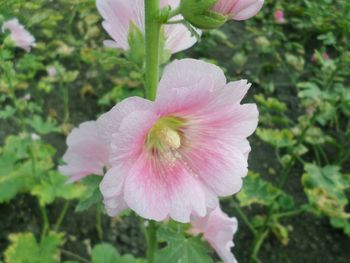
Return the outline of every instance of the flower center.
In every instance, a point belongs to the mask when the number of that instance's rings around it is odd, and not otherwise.
[[[155,153],[165,154],[172,151],[176,150],[180,148],[182,144],[183,134],[182,130],[181,130],[185,123],[183,119],[176,117],[170,116],[166,116],[168,117],[163,117],[158,120],[151,129],[148,134],[146,140],[146,147],[151,151]]]

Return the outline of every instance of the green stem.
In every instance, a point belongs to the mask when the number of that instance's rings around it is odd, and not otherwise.
[[[155,253],[157,249],[157,226],[155,221],[149,221],[146,230],[146,238],[148,246],[147,251],[147,257],[148,263],[155,263],[155,259],[156,255]]]
[[[261,232],[256,236],[253,249],[252,252],[250,260],[250,262],[260,262],[259,258],[258,257],[259,252],[263,243],[265,239],[268,235],[269,234],[269,230],[264,230],[266,231]]]
[[[236,211],[240,217],[252,233],[255,236],[257,233],[256,229],[253,226],[250,222],[246,215],[245,214],[238,204],[234,201],[232,201],[232,203]]]
[[[68,210],[70,202],[68,201],[66,201],[57,220],[55,224],[54,229],[56,231],[58,231]]]
[[[42,239],[45,235],[46,237],[47,232],[48,232],[50,227],[49,222],[48,216],[46,210],[45,206],[40,204],[40,201],[39,203],[39,207],[43,222],[42,237],[41,235]]]
[[[160,37],[161,23],[157,20],[157,16],[159,12],[160,8],[160,0],[145,0],[145,29],[146,51],[146,94],[148,99],[154,100],[156,96],[158,82],[159,80],[160,48]]]

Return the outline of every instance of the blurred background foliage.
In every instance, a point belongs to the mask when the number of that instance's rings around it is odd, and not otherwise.
[[[176,56],[203,59],[223,66],[230,81],[245,78],[254,83],[247,101],[257,102],[260,112],[260,123],[256,134],[251,138],[250,173],[245,179],[243,189],[237,196],[224,199],[223,206],[227,214],[238,216],[240,228],[235,240],[234,252],[240,262],[266,262],[273,263],[288,262],[347,263],[350,257],[350,209],[349,205],[350,171],[350,2],[346,0],[266,0],[265,6],[256,18],[243,22],[230,22],[220,29],[203,33],[202,40],[193,49]],[[29,54],[8,44],[6,32],[0,35],[0,259],[7,263],[42,262],[104,262],[139,263],[145,250],[142,228],[136,216],[129,212],[115,218],[109,218],[104,213],[98,188],[100,177],[92,175],[79,184],[66,185],[65,178],[56,170],[65,149],[65,137],[73,127],[84,121],[94,118],[128,96],[143,96],[143,67],[139,58],[118,50],[104,48],[102,42],[107,36],[101,26],[101,19],[92,0],[0,0],[0,24],[6,19],[17,17],[36,38],[38,44]],[[169,231],[162,235],[164,243],[177,248],[169,236],[179,236],[169,227]],[[279,10],[284,12],[285,22],[277,22],[273,14]],[[188,244],[198,249],[199,240],[189,240]],[[202,262],[214,262],[217,258],[211,253],[213,259],[204,258]]]

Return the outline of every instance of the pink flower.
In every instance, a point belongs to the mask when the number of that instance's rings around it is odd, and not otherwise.
[[[130,25],[133,22],[144,34],[145,28],[144,21],[145,17],[144,12],[144,0],[97,0],[96,3],[99,11],[104,20],[102,24],[104,28],[112,38],[114,40],[107,40],[103,43],[108,47],[119,48],[126,50],[129,50],[128,36]],[[164,25],[164,33],[166,37],[166,48],[174,53],[184,50],[192,46],[196,42],[196,38],[192,36],[190,31],[182,24],[176,24],[172,25]],[[169,5],[173,8],[177,7],[179,3],[179,0],[161,0],[161,6],[164,7]],[[173,19],[177,20],[182,18],[181,16],[177,16]]]
[[[255,104],[239,104],[250,87],[246,80],[227,83],[223,71],[215,65],[192,59],[177,60],[167,66],[159,85],[156,101],[152,102],[138,97],[129,98],[116,105],[113,109],[103,115],[95,122],[83,123],[68,136],[67,142],[69,147],[64,157],[67,164],[61,168],[61,172],[75,180],[92,173],[103,174],[103,166],[108,169],[100,186],[108,214],[114,216],[127,206],[145,218],[161,221],[169,217],[180,222],[189,222],[191,215],[196,214],[203,217],[207,212],[207,208],[217,207],[218,197],[232,195],[241,189],[242,179],[247,173],[247,161],[250,145],[246,138],[255,131],[258,120],[258,112]]]
[[[237,20],[245,20],[250,18],[254,16],[259,12],[263,5],[264,1],[265,0],[220,0],[214,5],[213,9],[214,11],[225,15],[229,15],[232,19]]]
[[[32,49],[30,48],[35,46],[35,38],[25,29],[23,25],[20,24],[17,18],[12,19],[4,22],[2,27],[2,31],[9,30],[10,32],[10,37],[17,47],[21,48],[28,52]]]
[[[276,10],[274,14],[275,21],[278,23],[285,23],[286,21],[284,16],[284,12],[281,10]]]
[[[234,256],[231,252],[231,248],[234,246],[233,239],[238,227],[238,223],[236,218],[230,218],[223,212],[219,206],[205,217],[196,219],[191,221],[192,227],[189,232],[195,235],[202,234],[205,240],[213,247],[220,257],[224,263],[237,263],[237,262]]]
[[[324,52],[322,56],[325,61],[326,59],[326,61],[330,59],[330,57],[328,53],[326,52]]]

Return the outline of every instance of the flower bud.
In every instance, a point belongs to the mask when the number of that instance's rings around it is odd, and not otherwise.
[[[196,27],[202,29],[214,29],[219,27],[225,23],[227,19],[226,15],[214,12],[212,8],[218,0],[182,0],[180,6],[181,13],[187,21]]]
[[[223,15],[224,15],[228,16],[234,20],[245,20],[250,18],[254,16],[259,12],[263,5],[264,1],[265,0],[218,0],[214,6],[212,10]]]

